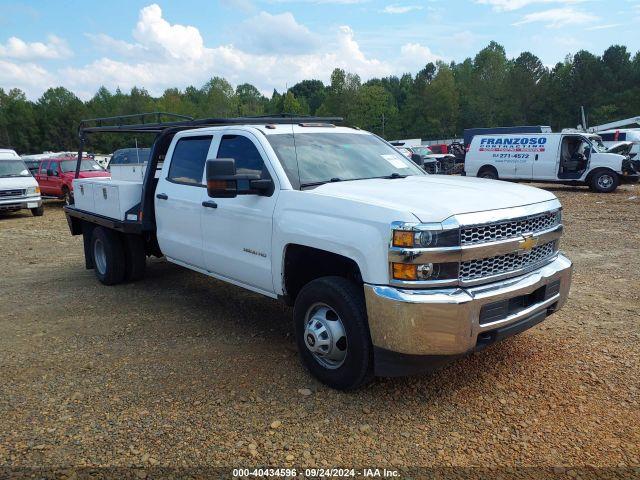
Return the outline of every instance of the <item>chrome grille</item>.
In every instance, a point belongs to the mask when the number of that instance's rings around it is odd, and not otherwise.
[[[554,255],[556,248],[555,242],[551,242],[544,245],[534,247],[530,252],[522,253],[511,253],[494,257],[460,262],[459,279],[462,281],[470,281],[502,274],[517,271],[541,263],[545,260],[550,258]]]
[[[15,189],[13,190],[0,190],[0,198],[20,197],[24,196],[25,190],[21,189]]]
[[[559,224],[561,220],[560,210],[544,212],[543,213],[531,216],[500,222],[483,225],[478,225],[461,228],[461,245],[469,245],[502,240],[517,237],[527,233],[537,233],[551,228]]]

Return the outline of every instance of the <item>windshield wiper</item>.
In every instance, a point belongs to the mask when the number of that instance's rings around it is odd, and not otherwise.
[[[381,177],[378,178],[392,179],[401,178],[405,178],[409,175],[405,175],[395,172],[390,175]]]
[[[300,187],[303,188],[322,185],[328,183],[334,183],[343,181],[343,180],[337,177],[335,177],[328,180],[301,184]]]

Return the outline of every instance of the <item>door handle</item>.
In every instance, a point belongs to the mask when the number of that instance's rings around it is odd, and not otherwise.
[[[157,199],[166,200],[168,199],[168,195],[164,193],[160,193],[156,195],[156,197]]]
[[[202,204],[203,207],[212,208],[217,208],[217,203],[216,203],[212,201],[203,201]]]
[[[535,161],[538,161],[539,156],[537,153],[535,156]]]

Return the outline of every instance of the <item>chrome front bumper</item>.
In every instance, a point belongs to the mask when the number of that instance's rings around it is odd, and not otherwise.
[[[569,259],[560,254],[553,262],[535,271],[516,278],[475,287],[420,290],[403,289],[387,286],[365,285],[365,296],[372,342],[376,350],[414,356],[456,356],[472,351],[490,334],[515,324],[523,324],[529,318],[539,318],[560,308],[565,302],[569,292],[573,267]],[[492,303],[532,294],[547,285],[552,284],[560,280],[559,290],[532,304],[511,313],[498,320],[480,324],[481,307]]]
[[[16,198],[0,199],[0,211],[5,210],[17,210],[22,209],[37,208],[42,205],[42,200],[41,196],[36,196],[32,197],[20,197]]]

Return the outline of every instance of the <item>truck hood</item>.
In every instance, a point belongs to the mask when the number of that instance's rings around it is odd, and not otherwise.
[[[30,176],[26,177],[0,177],[0,190],[25,189],[30,187],[34,187],[38,185],[34,177]]]
[[[555,195],[540,189],[513,183],[469,177],[459,177],[427,175],[429,176],[412,176],[401,179],[373,179],[328,183],[311,190],[312,194],[336,197],[379,206],[405,212],[410,212],[422,222],[440,222],[456,214],[470,213],[522,206],[553,200]]]
[[[617,154],[624,155],[628,155],[633,147],[633,142],[627,141],[622,141],[613,144],[608,148],[607,152]]]

